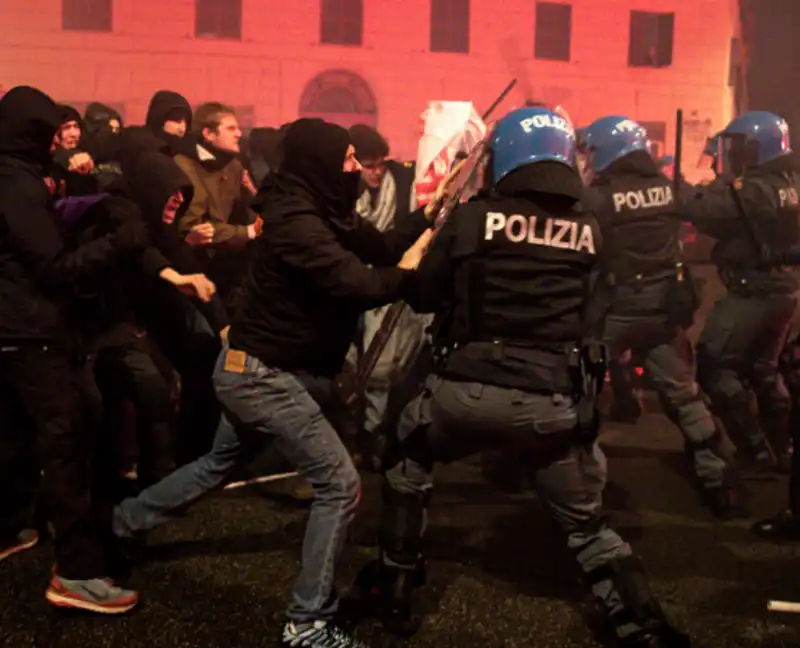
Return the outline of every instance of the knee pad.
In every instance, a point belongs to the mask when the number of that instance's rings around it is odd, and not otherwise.
[[[606,515],[603,513],[589,517],[576,525],[570,533],[596,538],[604,529],[608,528]],[[577,553],[581,551],[593,541],[580,547],[575,550]]]
[[[589,585],[593,586],[608,580],[613,589],[618,595],[622,604],[622,609],[614,615],[611,621],[615,626],[620,626],[630,622],[639,625],[646,625],[648,621],[664,619],[663,610],[652,593],[646,576],[638,558],[632,555],[612,559],[585,575]]]
[[[718,412],[721,417],[725,418],[726,413],[734,414],[744,409],[751,410],[751,396],[740,382],[735,386],[731,383],[724,383],[710,390],[704,388],[712,404],[713,409]]]

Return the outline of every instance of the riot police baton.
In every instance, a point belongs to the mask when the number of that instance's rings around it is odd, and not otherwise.
[[[367,383],[398,324],[406,306],[405,302],[395,302],[386,312],[367,349],[357,362],[355,373],[351,378],[340,381],[339,385],[340,397],[343,403],[349,406],[363,393]],[[464,182],[445,202],[434,222],[440,226],[459,203],[464,191],[473,181],[481,166],[481,161],[487,150],[486,137],[475,146],[469,157],[476,156],[475,162]],[[516,85],[518,81],[515,77],[483,114],[480,119],[485,122]]]
[[[678,109],[676,113],[675,148],[674,149],[673,182],[673,196],[676,201],[678,197],[681,184],[681,164],[682,150],[683,128],[683,109]]]
[[[491,115],[497,107],[506,97],[517,84],[518,81],[515,77],[506,87],[503,91],[481,116],[482,121],[486,121]]]

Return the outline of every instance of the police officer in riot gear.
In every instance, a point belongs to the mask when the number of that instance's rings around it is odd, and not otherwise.
[[[697,305],[692,282],[683,263],[679,240],[680,221],[672,183],[662,173],[651,155],[650,141],[644,127],[622,116],[609,116],[598,120],[582,131],[580,149],[585,158],[590,180],[587,197],[600,220],[605,244],[596,291],[599,303],[604,305],[603,341],[608,345],[610,357],[616,357],[629,350],[642,355],[651,383],[658,392],[666,414],[682,432],[688,452],[693,458],[694,470],[702,500],[717,517],[728,518],[739,512],[736,498],[727,473],[727,463],[718,448],[719,440],[713,420],[700,394],[694,379],[692,351],[684,330],[690,325]]]
[[[577,207],[583,188],[574,167],[575,135],[570,123],[544,107],[529,107],[513,111],[498,122],[492,134],[483,190],[477,199],[458,207],[445,223],[419,269],[417,293],[406,298],[417,310],[437,310],[445,299],[450,304],[446,313],[439,310],[434,345],[441,352],[436,372],[428,377],[423,392],[404,410],[395,441],[384,461],[384,505],[380,521],[380,557],[363,571],[359,580],[388,630],[410,634],[417,628],[410,611],[412,590],[424,582],[423,534],[433,486],[433,464],[459,459],[487,447],[519,448],[532,456],[530,468],[536,488],[565,535],[618,646],[660,648],[688,646],[688,638],[669,627],[628,544],[607,526],[601,514],[607,463],[596,441],[597,424],[592,396],[605,371],[600,345],[589,344],[589,324],[584,318],[591,273],[595,267],[602,242],[597,219]]]
[[[796,304],[797,279],[787,269],[761,262],[765,251],[779,254],[798,242],[798,180],[791,154],[788,124],[781,117],[767,112],[751,112],[734,119],[719,136],[719,161],[721,174],[732,173],[737,179],[733,182],[717,182],[696,191],[683,207],[683,216],[701,232],[717,239],[711,256],[728,293],[717,301],[708,317],[698,345],[698,379],[734,442],[758,467],[772,467],[777,459],[779,469],[786,470],[790,462],[788,427],[790,400],[778,367],[778,361]],[[749,388],[756,394],[759,417],[752,411]]]

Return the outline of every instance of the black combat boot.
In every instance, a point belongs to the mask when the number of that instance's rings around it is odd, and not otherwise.
[[[773,471],[776,464],[775,458],[768,444],[748,394],[743,392],[733,396],[712,400],[714,404],[714,412],[723,424],[727,436],[733,441],[737,450],[736,457],[743,469],[752,470],[758,473]]]
[[[740,477],[739,472],[736,468],[729,466],[724,474],[723,481],[720,485],[711,487],[701,488],[700,497],[702,503],[717,519],[728,520],[747,517],[747,512],[745,500],[746,491]],[[723,456],[718,442],[713,442],[709,447],[719,457]]]
[[[602,637],[608,645],[614,648],[691,648],[690,637],[671,626],[666,619],[662,609],[650,590],[646,577],[638,560],[633,555],[621,558],[617,558],[596,569],[586,576],[588,583],[593,587],[609,581],[622,604],[612,611],[607,608],[608,597],[602,600],[597,599],[603,608],[604,618]],[[604,586],[601,591],[608,591]]]
[[[423,494],[402,493],[394,489],[388,479],[383,484],[383,507],[380,520],[380,551],[379,558],[366,566],[359,574],[357,584],[368,612],[377,617],[388,631],[401,636],[409,636],[415,633],[419,625],[412,617],[411,601],[413,590],[425,584],[425,573],[422,549],[422,540],[425,524],[425,511],[430,501],[430,492]]]
[[[758,537],[766,540],[777,541],[800,541],[800,520],[790,510],[786,510],[775,516],[768,518],[757,523],[751,529],[752,533]]]
[[[386,565],[380,558],[365,566],[358,575],[356,583],[361,593],[362,600],[365,604],[367,613],[377,618],[388,632],[406,638],[416,633],[419,628],[420,620],[412,615],[412,597],[414,589],[426,585],[426,572],[422,562],[412,568],[402,568]]]
[[[729,520],[746,517],[747,513],[742,499],[740,489],[730,484],[722,484],[722,485],[710,488],[701,489],[700,494],[701,502],[717,519],[724,520]]]

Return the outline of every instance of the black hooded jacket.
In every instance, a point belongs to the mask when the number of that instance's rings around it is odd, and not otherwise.
[[[243,303],[229,334],[230,345],[258,358],[267,365],[288,371],[304,371],[320,376],[333,376],[341,369],[348,346],[354,337],[359,313],[397,300],[412,275],[394,266],[428,226],[422,209],[401,227],[383,234],[355,214],[354,207],[358,194],[359,173],[345,174],[341,169],[351,140],[346,130],[318,119],[300,119],[286,131],[283,162],[279,173],[262,188],[255,202],[264,219],[263,234],[256,240],[243,288]]]
[[[146,249],[142,261],[142,266],[146,276],[153,278],[163,268],[170,267],[182,274],[198,274],[203,272],[191,249],[174,227],[162,222],[162,214],[169,198],[178,191],[184,195],[184,208],[191,199],[192,185],[188,178],[172,159],[156,148],[150,148],[146,135],[139,138],[135,132],[128,134],[123,156],[123,171],[127,180],[131,197],[138,205],[151,238],[152,246]],[[159,300],[169,295],[178,298],[183,297],[165,289],[164,282],[160,280],[156,285],[156,290],[150,290],[151,285],[145,285],[136,307],[138,312],[146,319],[157,315]],[[194,303],[216,332],[227,326],[224,310],[217,296],[209,304],[193,299]]]
[[[87,106],[84,116],[85,126],[81,140],[80,147],[86,150],[92,157],[95,163],[96,173],[108,174],[103,180],[106,186],[112,182],[114,174],[119,175],[119,158],[120,136],[112,131],[110,127],[110,121],[115,118],[122,127],[123,123],[121,115],[114,109],[101,103],[93,102]]]
[[[114,262],[118,251],[139,248],[142,243],[141,233],[129,227],[76,248],[66,247],[53,206],[53,202],[44,182],[45,169],[50,163],[50,148],[61,119],[59,108],[47,95],[33,88],[22,86],[11,90],[0,99],[0,340],[52,341],[69,339],[70,331],[64,308],[73,295],[73,287],[88,278],[104,273]]]
[[[186,119],[187,131],[191,128],[192,112],[190,104],[181,94],[170,91],[160,89],[152,97],[146,114],[145,125],[149,130],[167,144],[170,152],[173,156],[179,153],[191,155],[195,148],[195,143],[188,141],[184,138],[167,133],[163,129],[165,122],[169,120]]]
[[[84,116],[85,129],[87,133],[95,133],[110,130],[110,122],[112,119],[118,121],[121,127],[123,124],[123,120],[119,112],[107,105],[97,102],[92,102],[87,106]]]
[[[70,319],[75,325],[75,331],[86,351],[130,342],[130,333],[126,323],[131,320],[136,299],[141,293],[141,285],[156,278],[158,272],[169,264],[151,245],[143,248],[117,254],[114,263],[109,265],[104,272],[92,277],[82,277],[71,287],[74,298],[69,304]],[[136,203],[129,199],[124,183],[120,180],[101,191],[97,185],[91,191],[86,181],[97,178],[69,173],[65,183],[67,196],[56,201],[55,206],[65,244],[71,249],[76,249],[113,235],[123,228],[132,226],[144,234],[145,229],[140,211]]]

